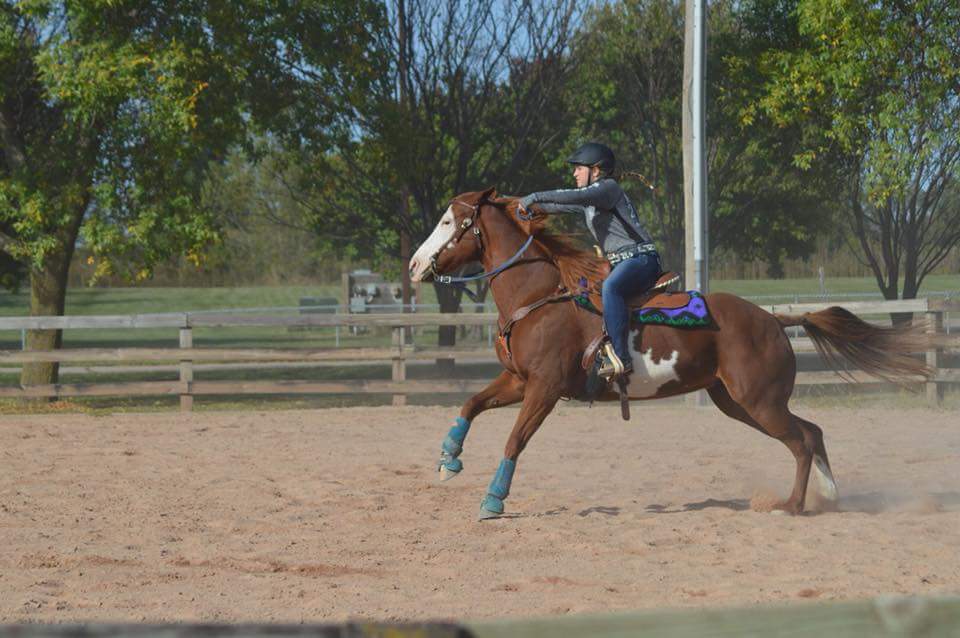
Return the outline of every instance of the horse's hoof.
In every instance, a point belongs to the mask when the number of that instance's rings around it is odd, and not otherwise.
[[[441,481],[446,481],[452,478],[463,470],[463,464],[460,459],[449,456],[445,451],[441,456],[438,466],[438,471],[440,474]]]
[[[488,494],[482,502],[478,519],[481,520],[485,520],[501,517],[504,511],[503,500],[497,497]]]
[[[502,516],[503,512],[497,512],[489,510],[482,506],[481,505],[480,511],[478,516],[478,520],[486,520],[498,518]]]
[[[440,465],[439,468],[440,481],[447,481],[455,477],[459,474],[459,471],[454,471],[444,465]]]
[[[777,505],[770,511],[770,514],[795,516],[801,514],[802,510],[794,504],[789,502],[785,502]]]

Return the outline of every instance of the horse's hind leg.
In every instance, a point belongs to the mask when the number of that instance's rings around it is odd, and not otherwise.
[[[785,401],[765,401],[759,405],[745,406],[747,410],[768,435],[784,443],[793,454],[796,461],[796,472],[794,486],[789,498],[776,507],[792,514],[798,514],[803,511],[810,470],[813,460],[813,440],[809,433],[802,428],[798,420],[788,409]]]
[[[722,382],[718,382],[707,391],[719,409],[732,418],[739,420],[764,433],[783,442],[794,455],[797,464],[794,488],[788,500],[781,504],[780,508],[792,513],[803,511],[811,468],[815,466],[815,488],[822,501],[833,504],[837,499],[836,485],[829,467],[829,463],[823,440],[822,430],[814,424],[790,413],[785,402],[766,399],[760,401],[749,410],[732,397]]]
[[[462,462],[458,458],[462,451],[464,442],[473,420],[477,415],[486,410],[516,403],[523,399],[524,382],[507,371],[503,371],[489,386],[469,399],[463,406],[454,426],[452,426],[442,444],[438,470],[443,481],[448,480],[458,474],[463,468]]]
[[[766,434],[766,430],[749,415],[745,409],[732,398],[722,382],[717,381],[714,385],[707,389],[709,395],[719,409],[725,414],[730,417],[740,421]]]

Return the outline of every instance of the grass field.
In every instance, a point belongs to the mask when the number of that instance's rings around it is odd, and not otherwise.
[[[795,295],[806,296],[816,296],[820,294],[820,285],[818,280],[814,278],[805,279],[757,280],[718,280],[711,282],[711,290],[715,292],[723,291],[746,297],[766,296],[776,296],[791,300]],[[874,294],[878,300],[881,296],[874,279],[866,278],[839,277],[826,279],[825,290],[829,296],[853,294],[857,295]],[[928,276],[924,281],[920,296],[937,293],[952,292],[953,296],[960,295],[960,274]]]
[[[298,307],[300,297],[340,297],[339,285],[320,285],[314,286],[241,287],[233,288],[75,288],[68,290],[66,315],[96,315],[150,313],[251,308]],[[711,290],[728,292],[748,297],[760,296],[765,297],[776,296],[791,300],[796,296],[819,296],[820,288],[817,278],[803,279],[761,280],[716,280],[711,283]],[[880,296],[875,281],[869,278],[831,278],[824,283],[828,295],[869,294]],[[960,296],[960,274],[928,276],[920,294],[952,292]],[[22,316],[28,314],[28,293],[22,292],[15,294],[3,291],[0,295],[0,316]],[[425,284],[422,288],[422,303],[429,304],[437,303],[432,286]]]

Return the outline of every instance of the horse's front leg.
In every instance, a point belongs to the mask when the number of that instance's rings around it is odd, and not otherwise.
[[[473,420],[477,415],[486,410],[516,403],[523,399],[524,382],[508,371],[503,371],[489,386],[471,398],[463,405],[460,415],[444,440],[441,447],[441,455],[438,468],[442,480],[446,481],[455,476],[463,469],[463,462],[458,458],[462,451],[464,442]]]
[[[529,441],[560,398],[558,391],[545,388],[528,388],[523,400],[521,411],[508,439],[503,458],[482,502],[479,515],[480,520],[499,517],[504,511],[504,499],[508,496],[517,460]]]

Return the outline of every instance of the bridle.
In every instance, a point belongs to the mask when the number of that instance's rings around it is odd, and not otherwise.
[[[444,250],[451,249],[460,242],[466,232],[473,226],[473,233],[480,245],[481,252],[483,252],[483,244],[482,237],[479,226],[475,224],[479,213],[479,203],[471,205],[459,200],[452,200],[450,205],[457,204],[469,207],[472,213],[470,217],[464,218],[460,225],[459,231],[454,238],[450,240],[430,257],[430,266],[429,271],[439,283],[453,283],[453,279],[449,276],[441,275],[436,269],[436,263],[437,259]]]
[[[480,228],[477,222],[482,202],[471,204],[455,199],[451,201],[451,206],[457,204],[471,208],[472,216],[464,218],[455,237],[449,241],[430,258],[430,266],[429,271],[438,283],[450,285],[458,285],[473,299],[472,293],[462,284],[467,282],[485,278],[491,278],[515,264],[533,241],[533,235],[529,236],[525,243],[512,257],[490,272],[481,272],[473,275],[462,277],[456,277],[439,273],[436,268],[436,260],[444,250],[453,249],[462,239],[465,234],[472,228],[473,234],[480,246],[481,254],[484,250],[484,245]]]

